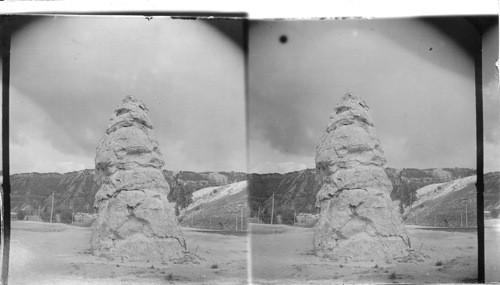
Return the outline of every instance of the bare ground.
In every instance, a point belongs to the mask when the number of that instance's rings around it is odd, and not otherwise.
[[[11,229],[11,254],[9,278],[9,284],[160,284],[199,283],[203,284],[224,283],[236,284],[247,283],[247,237],[200,232],[187,228],[183,228],[188,246],[188,250],[200,257],[200,260],[186,261],[179,264],[168,265],[150,262],[115,262],[89,254],[91,229],[61,224],[53,224],[37,222],[13,221]]]
[[[316,257],[313,253],[313,229],[295,227],[263,225],[253,225],[251,237],[252,255],[252,276],[253,282],[261,284],[283,284],[298,283],[303,284],[360,283],[474,283],[477,279],[477,237],[476,232],[452,232],[432,230],[426,230],[412,226],[407,226],[414,250],[419,253],[418,257],[408,260],[384,262],[336,262],[329,259]],[[491,252],[496,252],[497,258],[499,247],[491,242],[491,234],[486,228],[486,236],[490,238],[490,242],[486,242],[486,249],[491,251],[486,260],[488,281],[500,281],[500,274],[491,266],[496,266],[497,260]]]
[[[91,229],[54,223],[24,222],[12,222],[10,275],[9,284],[174,284],[185,283],[208,284],[238,284],[247,283],[247,237],[204,232],[186,228],[184,230],[189,250],[201,257],[200,261],[169,265],[153,263],[114,262],[89,254]],[[259,225],[250,236],[253,245],[251,263],[253,270],[251,282],[258,284],[285,284],[378,283],[451,283],[474,282],[477,276],[477,237],[475,232],[466,233],[426,230],[408,226],[414,249],[421,252],[424,257],[406,261],[392,261],[388,263],[364,262],[337,262],[314,256],[312,244],[313,229],[283,226]],[[497,265],[500,258],[500,220],[487,221],[485,229],[486,281],[500,282],[500,272]]]

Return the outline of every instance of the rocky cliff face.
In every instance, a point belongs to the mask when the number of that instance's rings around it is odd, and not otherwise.
[[[24,211],[30,215],[35,215],[39,212],[48,211],[51,205],[52,194],[54,191],[54,205],[56,211],[60,209],[70,209],[73,213],[82,212],[93,212],[94,197],[97,190],[98,186],[94,178],[94,170],[88,169],[87,170],[75,171],[62,174],[56,173],[24,173],[11,175],[11,208],[14,213],[20,210]]]
[[[315,205],[316,197],[321,185],[321,181],[316,178],[315,169],[306,169],[299,171],[291,172],[283,174],[274,173],[270,174],[249,174],[249,190],[250,200],[253,216],[257,216],[256,211],[260,208],[270,208],[270,198],[273,192],[275,192],[275,206],[279,208],[283,207],[291,209],[295,209],[295,213],[317,213]],[[419,169],[407,168],[402,169],[388,168],[384,168],[386,173],[393,186],[391,197],[393,201],[398,201],[402,210],[412,197],[412,193],[416,195],[416,190],[427,185],[445,182],[476,174],[476,170],[464,168]],[[490,176],[486,175],[484,181],[489,181]],[[489,199],[485,199],[485,205],[488,205]],[[485,184],[485,189],[488,189],[489,184]]]
[[[105,135],[98,145],[95,159],[97,176],[100,186],[95,198],[95,206],[98,210],[98,217],[93,227],[91,244],[94,254],[105,256],[112,259],[143,260],[157,260],[165,262],[182,257],[186,246],[181,229],[176,219],[173,204],[169,203],[167,198],[170,188],[161,171],[164,163],[153,129],[149,116],[149,111],[140,100],[127,96],[112,115]]]
[[[95,208],[93,208],[95,196],[99,187],[96,182],[95,172],[94,168],[60,174],[61,173],[24,173],[11,175],[11,208],[13,212],[23,210],[29,215],[36,215],[38,211],[49,212],[50,210],[52,195],[52,191],[54,191],[54,206],[56,210],[63,209],[69,209],[73,212],[93,213]],[[200,173],[189,171],[185,171],[175,172],[167,170],[162,170],[163,174],[170,186],[171,190],[168,197],[169,201],[175,201],[170,195],[176,191],[195,191],[203,188],[215,186],[221,186],[240,181],[246,180],[247,174],[239,172],[204,172]]]
[[[350,94],[346,94],[340,103],[336,106],[327,129],[318,144],[316,151],[316,171],[323,184],[317,195],[316,205],[321,208],[320,218],[315,228],[314,241],[315,250],[318,255],[338,259],[368,260],[373,259],[383,259],[401,257],[409,253],[410,242],[400,217],[390,198],[392,185],[383,168],[386,162],[376,134],[372,118],[368,107],[364,101]]]

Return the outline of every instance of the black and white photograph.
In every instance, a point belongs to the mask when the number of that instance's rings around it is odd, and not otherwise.
[[[175,19],[170,17],[118,16],[21,16],[9,19],[16,29],[12,36],[10,54],[10,172],[12,221],[11,226],[9,284],[164,284],[170,282],[194,283],[209,282],[241,283],[247,280],[247,248],[246,141],[243,27],[242,19]]]
[[[251,270],[255,283],[302,283],[316,281],[320,283],[476,283],[478,268],[478,251],[476,193],[476,99],[475,60],[483,42],[485,169],[485,212],[489,219],[484,223],[498,228],[486,230],[486,273],[490,281],[500,281],[496,262],[499,258],[498,233],[499,129],[498,118],[498,19],[445,18],[361,19],[310,21],[251,21],[249,29],[249,171],[253,173],[249,180],[251,217],[259,217],[258,224],[251,224]],[[477,32],[477,26],[484,28],[483,37]]]
[[[327,17],[332,11],[303,10],[304,17],[277,13],[227,9],[187,12],[157,9],[121,10],[115,7],[107,10],[58,9],[52,2],[40,10],[18,6],[14,13],[0,11],[0,41],[2,85],[1,252],[1,284],[450,284],[500,282],[500,111],[498,11],[491,14],[375,16],[346,15]]]

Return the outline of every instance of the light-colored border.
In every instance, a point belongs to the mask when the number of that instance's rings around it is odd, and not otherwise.
[[[228,0],[206,1],[193,0],[181,1],[153,1],[149,0],[129,1],[86,1],[74,0],[72,1],[14,1],[0,2],[0,14],[28,14],[51,13],[144,13],[153,12],[158,13],[201,12],[227,13],[236,12],[246,12],[250,19],[269,19],[273,18],[298,19],[347,17],[383,18],[394,17],[465,15],[499,15],[499,0],[462,1],[452,0],[420,0],[416,1],[400,0],[333,0],[329,1],[317,0],[302,1],[296,0],[240,1]]]

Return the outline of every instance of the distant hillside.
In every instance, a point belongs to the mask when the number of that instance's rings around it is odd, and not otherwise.
[[[71,172],[62,174],[58,173],[24,173],[11,175],[11,208],[13,212],[22,210],[30,214],[36,214],[40,211],[43,216],[50,212],[50,208],[52,200],[52,192],[54,192],[54,205],[55,210],[69,209],[72,212],[80,212],[93,213],[94,198],[98,188],[96,181],[94,181],[94,169],[87,169],[79,171]],[[206,187],[224,185],[235,182],[245,180],[247,174],[236,172],[206,172],[198,173],[187,171],[175,172],[164,170],[163,173],[171,188],[169,198],[172,202],[172,194],[176,191],[195,191]]]
[[[316,213],[315,203],[316,195],[319,190],[320,184],[316,180],[315,169],[307,169],[305,170],[292,172],[284,174],[253,174],[249,175],[249,191],[251,208],[253,217],[257,217],[257,213],[261,208],[261,216],[266,223],[270,218],[271,197],[274,191],[275,213],[280,214],[280,211],[290,210],[299,213]]]
[[[181,213],[179,220],[182,226],[218,230],[246,230],[247,226],[249,213],[248,201],[247,180],[218,187],[210,187],[199,190],[193,193],[193,202],[186,210]]]
[[[61,174],[57,173],[27,173],[11,175],[11,207],[12,211],[24,210],[29,214],[34,214],[39,211],[48,211],[52,200],[52,194],[54,191],[54,200],[55,210],[65,208],[71,209],[75,212],[93,212],[93,203],[95,194],[98,188],[94,178],[94,170],[86,170],[78,171]]]
[[[246,180],[248,174],[240,172],[200,172],[200,173],[189,171],[172,172],[174,171],[163,170],[163,174],[170,186],[171,190],[168,197],[170,201],[175,201],[175,195],[176,191],[186,191],[193,192],[208,187],[212,187],[225,185]]]
[[[249,174],[249,192],[252,217],[261,216],[266,223],[270,219],[271,195],[275,193],[274,199],[275,203],[275,214],[290,214],[288,213],[280,213],[279,211],[285,212],[290,211],[297,213],[316,213],[315,205],[316,195],[320,187],[320,181],[316,181],[315,169],[307,169],[305,170],[292,172],[284,174],[272,173],[274,174]],[[416,190],[424,186],[431,184],[448,181],[476,174],[474,169],[460,168],[424,169],[423,170],[410,168],[404,169],[385,168],[385,170],[393,185],[393,190],[390,197],[394,200],[399,200],[402,208],[413,201]]]
[[[209,187],[221,186],[243,181],[248,179],[248,198],[252,217],[258,217],[265,222],[270,221],[271,195],[275,192],[275,214],[286,215],[302,213],[316,213],[315,200],[320,184],[316,179],[314,168],[282,174],[275,173],[267,174],[247,174],[239,172],[203,172],[199,173],[188,171],[175,172],[166,170],[162,172],[172,188],[168,200],[173,201],[173,194],[177,191],[188,191],[192,192]],[[95,194],[98,188],[94,178],[94,169],[63,173],[27,173],[11,175],[11,208],[14,213],[22,209],[32,215],[39,211],[46,214],[50,209],[53,190],[55,209],[70,209],[71,211],[92,213]],[[475,174],[475,170],[462,168],[426,169],[399,169],[387,168],[386,172],[394,187],[391,196],[393,200],[400,200],[401,209],[415,208],[417,204],[407,204],[411,201],[416,202],[417,190],[428,185],[439,183],[445,183]],[[500,172],[485,174],[485,210],[489,211],[500,208],[499,198],[500,184]],[[243,199],[243,194],[239,193],[228,201]],[[193,210],[192,206],[186,213],[186,219]],[[216,203],[222,203],[226,197]]]
[[[484,185],[485,183],[484,200],[485,202],[484,207],[486,211],[500,210],[500,172],[494,172],[492,173],[488,173],[484,175]]]
[[[252,216],[257,216],[257,211],[264,206],[265,201],[272,195],[273,191],[276,191],[284,176],[283,174],[273,173],[267,174],[250,174],[248,180],[248,184],[249,200],[252,212]]]
[[[476,170],[464,168],[453,168],[431,169],[416,169],[410,168],[400,169],[386,168],[385,170],[388,177],[391,181],[393,185],[393,190],[390,197],[394,200],[399,200],[400,211],[403,212],[403,208],[411,205],[416,199],[416,191],[424,186],[432,184],[450,181],[476,174]]]
[[[475,184],[476,180],[476,176],[471,176],[448,182],[429,185],[417,190],[417,200],[412,206],[405,209],[406,214],[402,217],[407,224],[413,224],[429,226],[454,227],[466,226],[467,219],[467,226],[476,226],[477,213],[476,202],[476,189]],[[484,201],[490,203],[493,201]]]

